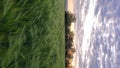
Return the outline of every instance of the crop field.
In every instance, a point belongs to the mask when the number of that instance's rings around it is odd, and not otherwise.
[[[64,0],[0,0],[0,68],[65,68],[65,28],[64,21]]]

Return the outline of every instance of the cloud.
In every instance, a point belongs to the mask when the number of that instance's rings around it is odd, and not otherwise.
[[[118,65],[119,67],[120,62],[117,61],[118,60],[120,61],[120,55],[117,55],[117,54],[120,50],[117,50],[118,47],[120,49],[120,31],[120,0],[97,0],[97,2],[95,8],[91,10],[93,12],[94,9],[94,14],[92,14],[92,13],[88,15],[87,13],[90,13],[89,8],[89,6],[91,2],[88,2],[91,0],[75,0],[77,1],[76,6],[77,6],[76,10],[77,20],[76,27],[77,37],[78,45],[81,45],[81,42],[79,42],[81,38],[79,35],[81,36],[81,35],[86,34],[86,37],[85,37],[83,38],[82,39],[83,42],[84,38],[88,39],[87,37],[92,37],[88,40],[90,40],[90,44],[86,44],[89,42],[85,42],[84,47],[83,45],[84,52],[85,54],[80,54],[79,57],[80,55],[79,59],[80,57],[81,59],[81,55],[87,56],[88,60],[89,58],[90,60],[89,68],[97,68],[101,66],[99,65],[101,64],[103,68],[113,68],[111,67],[117,68]],[[91,57],[90,55],[88,51],[89,51],[91,47],[85,45],[93,45],[94,50],[93,51],[92,50],[93,54]],[[79,60],[79,66],[82,66],[84,68],[87,62],[82,63],[81,61],[82,59]],[[84,31],[85,32],[85,28],[86,30],[86,33],[81,34],[83,33],[81,31],[83,27]],[[98,55],[103,53],[104,54],[101,58]],[[91,23],[94,23],[92,24],[94,28],[93,27],[91,31]],[[101,51],[100,53],[100,45],[102,46]],[[97,58],[99,58],[102,60],[97,60]],[[86,22],[90,22],[86,24],[85,24]],[[88,35],[91,33],[92,33],[92,35]],[[86,57],[85,59],[84,57],[84,62],[86,59]],[[90,27],[87,30],[86,28]],[[94,19],[91,18],[94,17]],[[116,64],[117,66],[115,66]],[[93,15],[95,16],[92,16]],[[93,21],[94,20],[96,21]],[[112,49],[114,50],[111,50]]]

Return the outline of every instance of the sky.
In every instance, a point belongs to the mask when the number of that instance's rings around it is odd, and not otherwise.
[[[74,12],[75,12],[77,18],[76,22],[74,26],[75,30],[75,42],[76,50],[75,61],[74,61],[76,65],[74,66],[77,68],[120,68],[120,35],[119,37],[120,33],[120,0],[75,0],[74,8]]]

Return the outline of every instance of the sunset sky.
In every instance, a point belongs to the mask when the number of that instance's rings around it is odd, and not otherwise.
[[[72,24],[71,31],[72,29],[75,33],[75,42],[74,44],[76,48],[75,58],[74,56],[73,64],[75,65],[75,68],[120,68],[120,35],[120,1],[118,0],[69,0],[68,3],[67,8],[70,12],[75,13],[77,19],[75,24]]]
[[[68,11],[74,14],[74,6],[75,0],[67,0],[67,11]],[[72,32],[73,30],[74,32],[74,23],[72,23],[70,28]]]

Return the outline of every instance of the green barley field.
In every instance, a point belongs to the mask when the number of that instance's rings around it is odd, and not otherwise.
[[[64,0],[0,0],[0,68],[65,68],[65,40],[64,35],[65,37],[65,31],[64,26],[65,28],[64,21]]]

